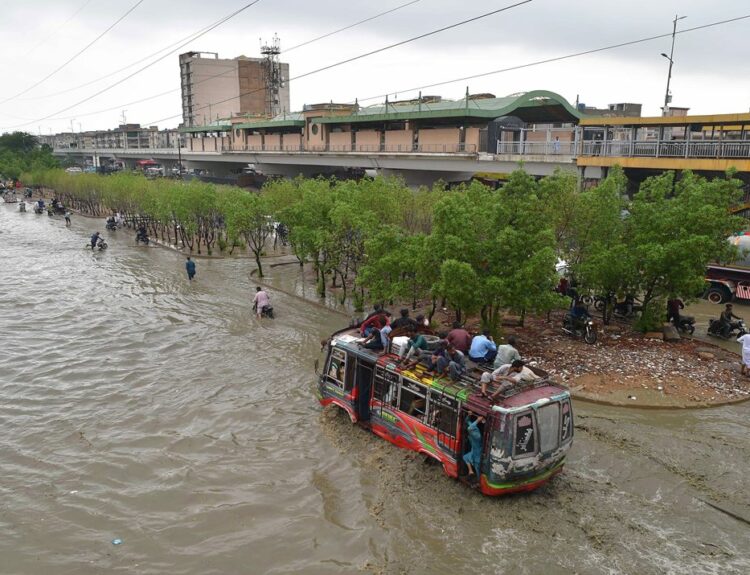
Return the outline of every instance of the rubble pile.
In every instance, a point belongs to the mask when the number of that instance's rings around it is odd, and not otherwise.
[[[691,339],[683,339],[678,342],[666,342],[655,336],[660,334],[643,334],[635,332],[627,325],[598,326],[598,342],[590,345],[561,333],[562,315],[552,314],[549,322],[544,318],[527,317],[524,327],[506,328],[506,336],[513,332],[519,340],[519,349],[524,357],[538,362],[540,366],[575,391],[585,389],[587,393],[603,396],[619,391],[645,389],[691,401],[718,402],[750,396],[750,379],[740,374],[740,357],[724,349]]]

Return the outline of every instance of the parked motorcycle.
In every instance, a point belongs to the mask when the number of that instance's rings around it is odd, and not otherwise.
[[[597,336],[594,323],[591,318],[585,318],[582,324],[576,325],[573,318],[570,314],[566,314],[562,325],[563,332],[574,337],[582,337],[587,344],[594,344],[597,340]]]
[[[707,333],[712,336],[721,338],[727,340],[731,338],[738,338],[743,335],[749,333],[748,329],[743,319],[733,323],[731,329],[727,332],[724,331],[722,322],[718,319],[710,320]]]

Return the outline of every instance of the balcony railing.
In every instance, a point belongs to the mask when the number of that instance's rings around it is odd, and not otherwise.
[[[575,142],[522,142],[516,141],[508,142],[498,141],[496,148],[496,155],[562,156],[572,156],[575,151]]]
[[[658,141],[614,141],[589,140],[581,142],[579,156],[636,157],[693,158],[717,158],[721,159],[732,158],[750,158],[750,140],[712,141],[690,141],[684,140]]]

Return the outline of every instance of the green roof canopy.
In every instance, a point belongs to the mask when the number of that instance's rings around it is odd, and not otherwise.
[[[448,100],[432,103],[391,104],[365,107],[350,115],[344,116],[333,116],[314,118],[311,122],[323,124],[342,124],[420,119],[465,118],[492,119],[503,116],[515,116],[528,123],[575,122],[582,118],[582,114],[575,109],[561,95],[547,91],[538,90],[499,98]]]

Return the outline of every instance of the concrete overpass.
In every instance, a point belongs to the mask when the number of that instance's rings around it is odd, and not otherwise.
[[[56,156],[88,161],[93,165],[100,165],[103,160],[115,159],[122,161],[130,168],[134,168],[138,160],[152,159],[164,165],[167,170],[178,165],[179,159],[187,169],[203,169],[217,177],[228,176],[251,164],[264,174],[291,177],[299,175],[309,176],[349,168],[359,168],[373,170],[382,175],[399,175],[410,185],[430,184],[440,179],[447,181],[466,181],[476,173],[509,173],[521,166],[530,174],[538,176],[551,175],[557,168],[576,173],[576,164],[569,150],[560,151],[536,149],[524,154],[512,153],[495,154],[480,152],[369,152],[347,151],[336,152],[316,151],[241,151],[195,152],[184,148],[179,152],[175,149],[87,149],[61,148],[53,150]],[[587,177],[594,177],[588,172]]]

